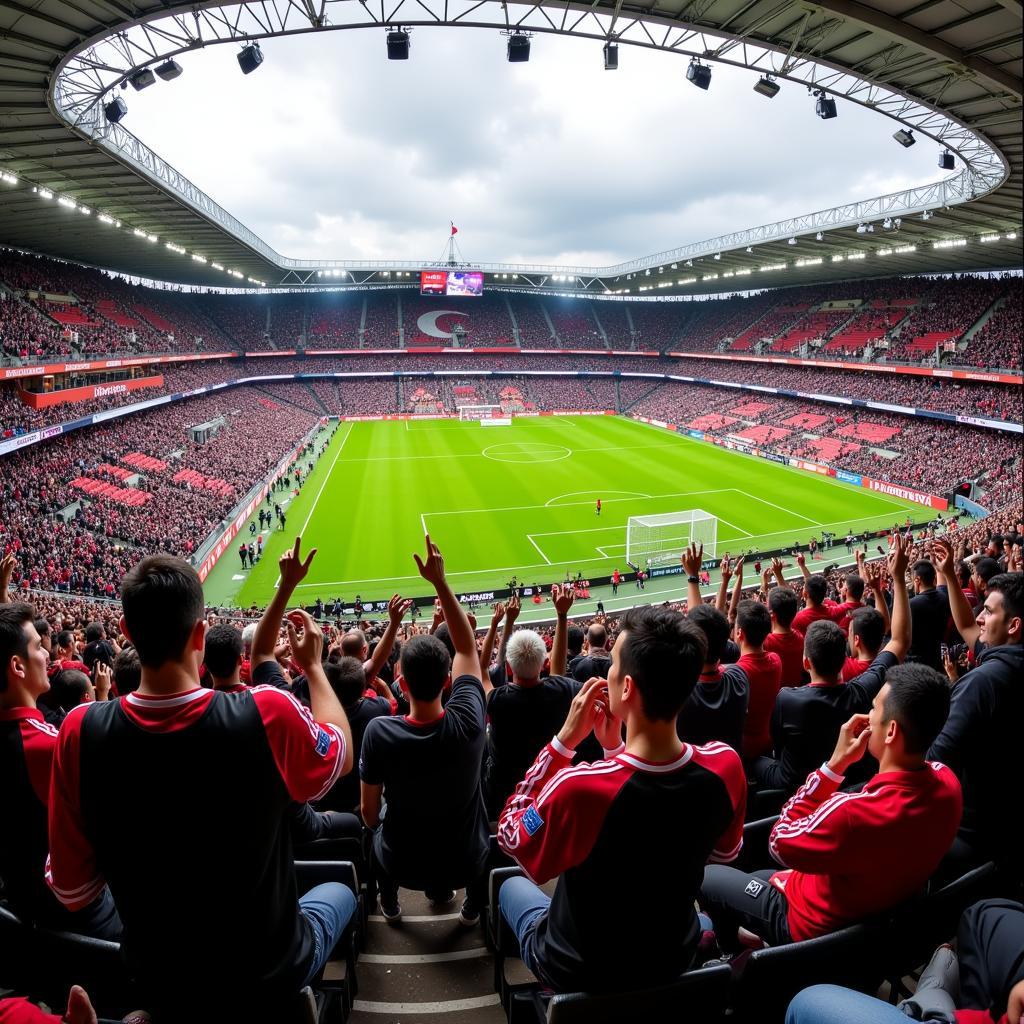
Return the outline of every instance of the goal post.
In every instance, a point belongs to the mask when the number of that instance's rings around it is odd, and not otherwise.
[[[511,416],[499,405],[463,405],[457,407],[460,422],[478,422],[484,426],[511,426]]]
[[[661,514],[629,517],[627,524],[626,549],[626,561],[634,565],[644,566],[649,562],[653,566],[677,561],[690,543],[703,544],[705,558],[717,557],[717,518],[700,509]]]

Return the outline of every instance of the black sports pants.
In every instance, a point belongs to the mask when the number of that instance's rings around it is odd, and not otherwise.
[[[724,950],[738,949],[737,930],[742,927],[754,933],[773,946],[787,944],[792,941],[787,922],[787,905],[784,895],[767,881],[775,873],[773,869],[760,870],[750,874],[725,865],[709,865],[705,868],[704,879],[698,898],[699,905],[711,917],[719,946]]]

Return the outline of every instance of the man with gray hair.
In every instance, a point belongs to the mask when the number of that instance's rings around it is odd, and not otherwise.
[[[512,682],[494,688],[488,695],[487,709],[489,718],[488,747],[483,779],[486,806],[491,820],[495,820],[518,783],[540,751],[562,724],[580,684],[565,675],[567,642],[567,615],[573,601],[572,587],[555,585],[551,590],[557,617],[556,632],[551,651],[550,675],[540,678],[548,653],[542,638],[535,631],[523,629],[514,632],[508,640],[506,658],[512,670]]]

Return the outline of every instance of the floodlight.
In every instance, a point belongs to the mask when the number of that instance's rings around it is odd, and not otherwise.
[[[791,245],[797,245],[798,243],[796,237],[790,237],[788,240],[788,244]]]
[[[700,63],[696,58],[692,58],[687,70],[686,75],[687,80],[699,88],[706,91],[710,86],[712,74],[712,69],[707,65]]]
[[[405,60],[409,59],[410,46],[410,39],[408,30],[400,29],[388,31],[386,40],[387,46],[387,58],[390,60]]]
[[[892,138],[905,148],[909,148],[915,144],[916,140],[911,130],[905,129],[900,129],[893,134]]]
[[[618,44],[608,40],[603,47],[604,70],[618,70]]]
[[[119,123],[127,114],[128,108],[124,99],[120,96],[117,96],[104,106],[104,113],[108,122],[115,124]]]
[[[509,33],[507,44],[507,59],[509,63],[528,62],[530,57],[530,38],[529,34],[518,32]]]
[[[148,68],[144,68],[127,78],[127,82],[132,86],[134,90],[140,91],[154,84],[155,80],[154,72]]]
[[[774,98],[780,90],[780,87],[776,80],[770,76],[766,75],[760,78],[753,88],[755,92],[768,98]]]
[[[942,152],[939,159],[938,166],[943,170],[950,171],[955,168],[955,160],[951,151],[947,149]]]
[[[255,70],[263,63],[264,57],[258,43],[251,43],[246,46],[238,53],[237,58],[239,66],[243,73],[247,75],[251,73]]]
[[[156,68],[156,75],[165,81],[170,81],[175,79],[181,75],[183,70],[180,64],[173,59],[169,59]]]
[[[818,117],[824,120],[837,118],[837,107],[835,99],[827,96],[822,90],[818,90],[813,94],[817,97],[816,102],[815,111]]]
[[[819,231],[815,235],[816,241],[820,241],[819,242],[823,240],[823,233]]]

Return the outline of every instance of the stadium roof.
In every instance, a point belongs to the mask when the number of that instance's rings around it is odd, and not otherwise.
[[[444,24],[561,33],[673,51],[709,62],[742,66],[878,110],[881,128],[911,127],[921,142],[954,152],[958,170],[936,184],[757,227],[604,268],[483,264],[489,285],[591,293],[699,294],[897,274],[1014,268],[1022,265],[1022,0],[829,0],[812,6],[797,0],[648,0],[508,5],[486,0],[399,0],[385,20],[354,0],[265,0],[231,5],[150,0],[5,0],[0,6],[0,243],[156,280],[219,287],[384,284],[434,261],[319,261],[284,258],[102,111],[126,76],[203,46],[310,31]],[[750,174],[772,173],[767,160]]]

